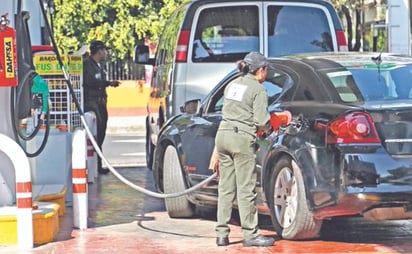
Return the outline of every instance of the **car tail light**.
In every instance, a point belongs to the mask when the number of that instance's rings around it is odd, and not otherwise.
[[[179,35],[178,42],[176,49],[176,53],[175,58],[176,58],[176,62],[186,62],[187,60],[188,47],[190,32],[190,30],[182,30]]]
[[[372,120],[369,114],[361,112],[356,112],[348,114],[337,119],[330,123],[328,129],[328,134],[327,139],[328,143],[336,144],[357,143],[379,143],[380,141],[376,130]]]
[[[344,32],[345,31],[339,30],[337,32],[336,30],[336,35],[338,46],[338,50],[341,51],[348,51],[348,48],[345,35]]]
[[[290,111],[284,110],[286,111],[276,112],[272,112],[270,116],[270,123],[272,127],[273,130],[278,130],[280,126],[286,125],[290,124],[292,117],[292,115]]]

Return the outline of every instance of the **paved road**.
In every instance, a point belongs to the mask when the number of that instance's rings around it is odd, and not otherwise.
[[[105,141],[103,145],[103,153],[106,157],[112,166],[141,166],[146,164],[145,159],[145,138],[143,134],[139,133],[131,133],[126,135],[124,134],[113,134],[107,135]]]

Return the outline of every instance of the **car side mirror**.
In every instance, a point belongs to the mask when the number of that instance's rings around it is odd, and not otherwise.
[[[183,106],[180,107],[180,111],[183,113],[192,114],[199,114],[201,106],[200,99],[193,99],[195,100],[190,100],[185,102]]]
[[[145,45],[138,45],[134,48],[134,52],[133,61],[138,64],[144,64],[153,65],[155,60],[150,58],[149,47]]]

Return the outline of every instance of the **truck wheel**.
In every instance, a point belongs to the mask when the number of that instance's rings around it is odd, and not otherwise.
[[[154,146],[152,142],[150,137],[151,135],[151,131],[149,121],[149,117],[147,117],[146,120],[146,144],[145,148],[146,156],[146,162],[147,168],[151,170],[152,168],[154,152]]]
[[[172,146],[168,146],[165,151],[163,165],[163,171],[164,193],[178,193],[184,191],[186,188],[185,183],[183,178],[182,169],[179,161],[178,156],[176,149]],[[173,198],[166,198],[165,201],[166,209],[170,218],[179,218],[192,217],[194,213],[194,207],[185,196],[181,196]]]
[[[292,162],[291,158],[284,156],[276,163],[270,179],[270,191],[269,202],[272,222],[278,234],[285,239],[296,240],[309,239],[318,237],[321,228],[322,220],[316,220],[309,208],[306,197],[305,187],[301,170],[296,164]]]

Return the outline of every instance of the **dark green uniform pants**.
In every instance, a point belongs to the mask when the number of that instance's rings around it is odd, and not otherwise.
[[[105,138],[107,126],[108,117],[107,106],[107,99],[102,97],[90,99],[84,101],[84,110],[85,112],[92,111],[95,113],[96,117],[97,133],[96,137],[96,141],[100,149],[101,150],[102,150],[102,146]],[[101,156],[97,156],[98,168],[99,170],[102,166],[102,161],[100,157]]]
[[[228,236],[230,229],[228,225],[231,218],[232,207],[232,203],[235,199],[237,194],[237,199],[239,208],[239,212],[244,239],[249,239],[258,235],[258,216],[255,204],[256,195],[255,190],[257,177],[255,169],[255,154],[254,149],[255,137],[244,132],[236,132],[232,130],[219,130],[216,137],[216,145],[219,156],[219,170],[220,174],[219,183],[217,222],[216,230],[218,238]]]

